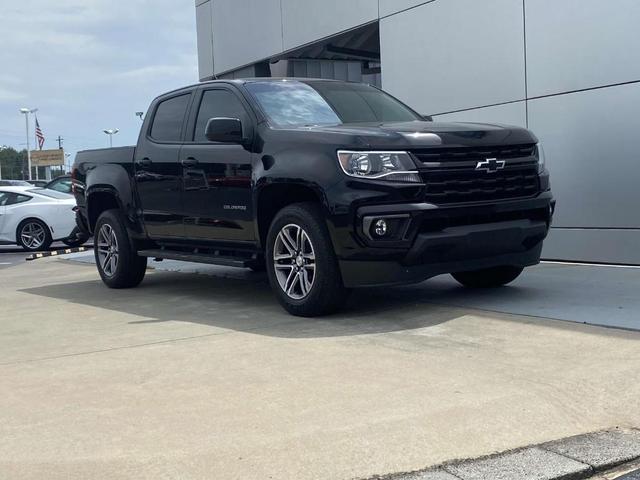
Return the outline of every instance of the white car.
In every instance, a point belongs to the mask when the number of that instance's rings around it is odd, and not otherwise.
[[[53,241],[68,239],[76,227],[75,214],[74,210],[76,205],[74,197],[57,191],[34,187],[12,186],[0,186],[0,244],[17,244],[27,251],[34,251],[47,249]]]

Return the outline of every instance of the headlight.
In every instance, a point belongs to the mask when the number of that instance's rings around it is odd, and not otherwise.
[[[421,183],[422,180],[410,155],[406,152],[387,152],[381,151],[369,152],[347,151],[338,151],[338,159],[342,169],[349,176],[371,179],[382,179],[387,181],[391,181],[415,183]]]
[[[546,165],[546,158],[544,150],[541,144],[539,142],[536,147],[536,156],[538,160],[538,173],[542,173],[545,169]]]

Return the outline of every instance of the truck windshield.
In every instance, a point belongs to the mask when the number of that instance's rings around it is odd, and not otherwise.
[[[418,115],[406,106],[380,90],[365,84],[315,81],[307,83],[296,81],[259,81],[246,84],[246,87],[260,105],[272,124],[283,127],[290,126],[334,125],[341,124],[364,123],[405,122],[422,120]]]

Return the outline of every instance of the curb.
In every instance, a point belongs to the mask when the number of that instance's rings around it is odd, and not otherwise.
[[[371,477],[367,480],[534,480],[577,480],[586,479],[595,474],[640,458],[640,430],[615,428],[608,430],[585,434],[499,453],[474,459],[452,461],[418,471]]]

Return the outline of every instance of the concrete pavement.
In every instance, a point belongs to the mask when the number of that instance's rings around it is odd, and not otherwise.
[[[640,368],[640,333],[428,303],[419,297],[429,295],[429,286],[356,292],[344,314],[322,319],[301,319],[286,315],[275,302],[262,276],[226,268],[210,276],[152,271],[138,289],[115,291],[103,287],[93,266],[48,259],[5,269],[0,276],[0,460],[0,478],[212,478],[345,479],[416,470],[457,458],[470,458],[616,426],[640,426],[640,385],[634,381]]]

